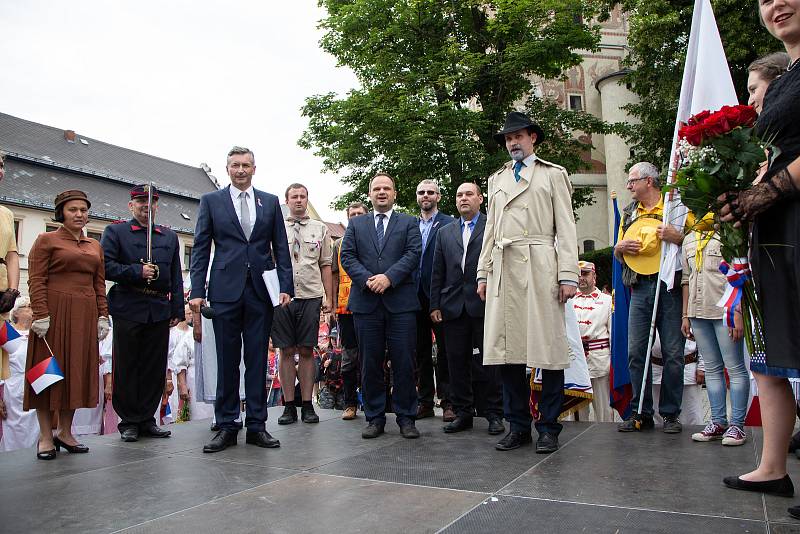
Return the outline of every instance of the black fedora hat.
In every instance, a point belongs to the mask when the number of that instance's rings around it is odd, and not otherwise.
[[[498,132],[494,135],[494,139],[501,145],[505,145],[505,134],[514,132],[523,129],[531,129],[537,136],[534,146],[540,144],[544,139],[544,132],[541,127],[522,112],[513,111],[508,113],[503,129]]]

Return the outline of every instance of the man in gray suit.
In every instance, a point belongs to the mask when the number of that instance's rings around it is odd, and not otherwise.
[[[502,420],[503,409],[502,384],[497,366],[483,366],[483,338],[484,304],[477,292],[477,265],[481,249],[486,216],[478,210],[484,200],[479,188],[475,183],[463,183],[456,192],[456,204],[461,218],[440,229],[435,247],[431,285],[430,316],[434,323],[443,325],[450,379],[450,394],[456,415],[455,419],[443,427],[445,433],[455,433],[472,428],[478,392],[483,405],[483,413],[489,422],[488,432],[493,435],[500,434],[505,430]],[[480,390],[473,392],[473,383],[480,384]]]

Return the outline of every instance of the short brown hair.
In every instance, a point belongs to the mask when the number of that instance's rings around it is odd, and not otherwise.
[[[762,79],[766,82],[770,82],[786,72],[790,62],[790,56],[785,52],[776,52],[764,56],[752,62],[748,67],[748,72],[757,72]]]
[[[229,151],[227,155],[227,159],[234,155],[240,155],[249,154],[254,162],[255,160],[254,154],[249,148],[238,146],[233,146]]]
[[[350,214],[351,209],[363,209],[366,214],[368,210],[365,204],[359,201],[354,201],[349,204],[346,208],[346,214],[349,218]]]
[[[291,183],[286,189],[285,194],[285,198],[288,199],[288,194],[290,190],[295,189],[304,189],[306,193],[306,196],[308,196],[308,188],[302,184],[298,183]]]
[[[370,180],[369,185],[370,190],[371,190],[371,186],[373,181],[377,178],[383,176],[383,177],[387,177],[392,183],[393,189],[397,190],[396,189],[396,184],[395,180],[392,176],[387,173],[383,172],[379,172],[373,176]]]

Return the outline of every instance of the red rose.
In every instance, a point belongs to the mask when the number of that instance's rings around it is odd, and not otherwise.
[[[700,146],[704,138],[704,131],[702,125],[687,125],[680,129],[679,130],[679,137],[685,139],[691,145],[696,146]]]
[[[691,126],[702,124],[711,114],[711,112],[707,110],[704,110],[688,119],[687,123]]]
[[[739,110],[739,106],[724,106],[720,109],[719,113],[723,115],[727,120],[731,127],[739,126],[741,121],[741,111]]]
[[[739,125],[749,128],[753,127],[756,121],[758,116],[755,110],[752,106],[746,105],[740,105],[736,107],[739,108],[740,114],[740,120]]]
[[[708,119],[706,119],[702,125],[706,137],[715,137],[723,135],[731,131],[732,127],[728,120],[726,111],[721,111],[711,115]]]

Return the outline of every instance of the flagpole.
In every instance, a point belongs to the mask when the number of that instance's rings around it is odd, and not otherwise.
[[[679,155],[677,151],[678,134],[682,117],[687,117],[692,105],[693,87],[695,82],[696,64],[691,58],[696,58],[699,36],[699,29],[702,16],[704,0],[695,0],[693,15],[684,69],[677,113],[675,122],[666,178],[666,184],[673,183],[675,173],[677,169]],[[661,244],[659,268],[650,325],[644,369],[637,412],[641,417],[645,391],[655,333],[656,321],[661,289],[661,278],[667,254],[668,244],[662,239]],[[674,197],[674,191],[670,191],[668,200],[666,194],[662,216],[662,226],[670,223],[671,210]]]

